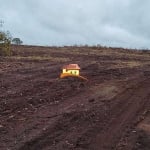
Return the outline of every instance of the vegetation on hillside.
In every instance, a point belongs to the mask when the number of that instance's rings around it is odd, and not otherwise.
[[[11,43],[18,45],[20,45],[24,42],[19,39],[21,38],[12,38],[12,37],[9,31],[6,31],[6,32],[1,29],[0,30],[0,56],[10,56],[11,54],[11,47],[10,49]],[[0,21],[0,27],[3,27],[3,21]]]
[[[18,45],[20,45],[24,42],[19,38],[13,38],[12,41],[13,44]]]
[[[10,56],[11,54],[10,46],[11,42],[11,36],[10,38],[9,34],[6,33],[1,31],[0,34],[0,56]]]

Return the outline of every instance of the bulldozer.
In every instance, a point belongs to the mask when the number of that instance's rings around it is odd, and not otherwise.
[[[62,67],[62,73],[60,74],[60,78],[65,78],[70,77],[77,78],[81,79],[85,81],[89,81],[88,80],[87,78],[80,75],[80,69],[81,69],[78,64],[69,64]]]

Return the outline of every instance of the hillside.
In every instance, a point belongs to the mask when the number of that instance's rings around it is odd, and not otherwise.
[[[150,51],[140,51],[117,48],[91,47],[64,47],[60,48],[56,47],[17,46],[16,46],[12,46],[13,56],[5,58],[0,57],[0,136],[0,150],[88,150],[150,150]],[[60,79],[61,67],[70,63],[77,63],[81,68],[81,75],[88,78],[88,81],[83,81],[79,79],[65,78],[67,79]]]

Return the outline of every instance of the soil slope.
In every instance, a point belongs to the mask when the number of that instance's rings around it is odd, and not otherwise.
[[[13,54],[10,58],[0,58],[0,144],[0,150],[149,150],[150,148],[150,72],[150,52],[116,48],[92,47],[45,47],[23,46],[12,46]],[[70,63],[77,63],[81,68],[81,75],[88,78],[88,82],[75,78],[70,78],[60,79],[61,67]]]

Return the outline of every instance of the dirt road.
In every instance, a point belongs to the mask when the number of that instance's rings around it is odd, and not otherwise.
[[[73,47],[55,48],[41,47],[23,46],[13,47],[13,56],[10,58],[0,58],[0,144],[0,150],[150,150],[150,136],[148,128],[150,124],[147,124],[146,129],[139,129],[138,125],[148,118],[150,109],[150,53],[140,51],[105,48],[90,48],[86,47],[78,48]],[[77,79],[59,79],[62,65],[70,63],[78,63],[81,68],[81,74],[89,79],[88,82]]]

